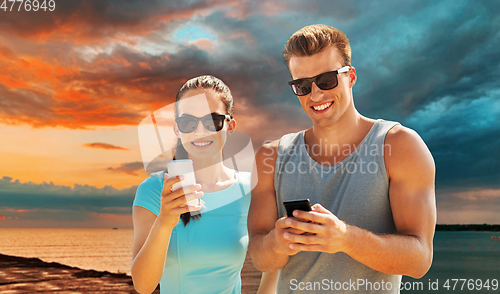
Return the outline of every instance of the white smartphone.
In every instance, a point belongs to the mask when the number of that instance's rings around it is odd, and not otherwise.
[[[180,182],[173,185],[172,188],[173,191],[196,184],[194,172],[193,163],[191,159],[182,159],[178,160],[173,160],[167,163],[168,176],[171,178],[179,175],[183,175],[184,179]],[[187,202],[188,206],[199,206],[199,199],[195,199]]]

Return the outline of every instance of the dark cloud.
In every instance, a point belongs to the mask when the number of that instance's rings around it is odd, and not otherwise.
[[[360,112],[368,116],[396,120],[419,132],[433,154],[436,164],[436,186],[440,194],[452,188],[467,189],[499,188],[500,160],[498,156],[500,131],[499,79],[498,66],[500,62],[500,17],[494,12],[500,8],[499,3],[488,1],[458,1],[452,9],[444,3],[429,3],[410,9],[411,3],[403,11],[401,3],[395,5],[394,9],[404,14],[394,19],[382,20],[377,24],[364,32],[365,24],[359,22],[352,28],[353,62],[357,69],[359,79],[354,91],[356,105]],[[369,10],[374,13],[366,14],[376,18],[377,11]]]
[[[132,206],[137,186],[133,186],[123,189],[117,189],[110,186],[99,188],[92,186],[75,184],[74,187],[55,185],[51,182],[38,184],[30,182],[22,183],[4,175],[0,180],[0,226],[11,227],[94,227],[98,228],[105,227],[131,227]]]
[[[357,97],[361,108],[367,111],[380,114],[387,114],[387,105],[391,106],[391,114],[399,113],[401,119],[444,96],[451,96],[458,101],[465,99],[475,99],[481,97],[486,90],[496,87],[492,82],[497,81],[500,76],[495,68],[500,61],[500,51],[493,48],[498,48],[500,41],[497,37],[500,26],[500,18],[488,10],[494,8],[479,2],[470,2],[459,11],[453,10],[445,17],[430,18],[431,9],[417,13],[399,22],[394,22],[394,25],[418,25],[418,20],[427,16],[426,22],[416,27],[412,27],[414,35],[406,33],[402,30],[394,29],[394,35],[381,35],[389,45],[378,50],[383,53],[378,55],[377,67],[369,69],[365,75],[367,82],[360,82],[365,87]],[[444,9],[436,5],[435,10]],[[372,44],[373,48],[381,44]],[[360,61],[360,68],[365,69]]]
[[[137,36],[149,34],[159,27],[162,22],[178,19],[188,19],[199,14],[203,14],[212,9],[203,1],[185,5],[181,5],[171,2],[150,2],[146,3],[138,1],[120,1],[81,0],[77,1],[55,1],[56,9],[51,12],[41,12],[35,13],[17,9],[17,4],[15,10],[3,14],[0,23],[3,29],[2,34],[19,36],[27,38],[35,38],[41,40],[66,41],[71,40],[75,43],[91,44],[93,42],[99,42],[122,37],[123,31],[127,31],[128,36]]]
[[[141,171],[144,169],[144,165],[142,162],[138,161],[139,162],[132,162],[120,164],[118,167],[112,167],[106,168],[109,170],[115,172],[121,172],[125,173],[129,175],[138,175],[137,172]]]
[[[352,0],[345,1],[341,0],[337,0],[335,1],[315,1],[311,6],[310,10],[311,14],[314,14],[322,17],[326,17],[341,21],[350,20],[355,18],[359,16],[359,13],[356,1]]]
[[[37,184],[30,182],[22,183],[17,180],[13,181],[12,178],[4,176],[0,181],[0,201],[2,209],[7,208],[17,210],[47,209],[81,211],[103,213],[130,214],[135,193],[137,186],[123,189],[117,189],[110,186],[99,188],[87,185],[81,185],[75,184],[74,187],[55,185],[52,183],[45,183]]]
[[[447,101],[438,101],[429,105],[426,109],[415,113],[408,120],[408,124],[413,125],[426,141],[435,159],[437,169],[436,180],[437,189],[446,189],[451,187],[472,188],[476,187],[491,188],[500,188],[500,169],[500,160],[498,156],[500,148],[500,100],[496,98],[497,92],[474,100],[464,100],[448,106]]]

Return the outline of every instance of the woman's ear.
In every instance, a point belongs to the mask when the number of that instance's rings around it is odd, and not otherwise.
[[[174,122],[173,129],[174,132],[177,137],[179,137],[179,131],[178,129],[177,124],[178,123]]]

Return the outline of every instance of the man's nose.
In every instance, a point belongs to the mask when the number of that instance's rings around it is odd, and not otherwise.
[[[310,97],[311,101],[316,102],[322,101],[321,100],[321,96],[323,95],[323,91],[313,82],[311,85],[311,90]]]

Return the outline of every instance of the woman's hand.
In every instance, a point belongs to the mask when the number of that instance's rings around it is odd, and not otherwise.
[[[196,211],[201,209],[201,206],[189,206],[185,203],[203,196],[203,192],[197,190],[201,190],[201,185],[198,184],[179,189],[172,192],[171,190],[173,185],[180,182],[184,177],[181,175],[170,179],[166,173],[161,196],[161,203],[160,212],[158,216],[162,224],[169,226],[170,228],[174,228],[178,222],[181,214],[192,211]]]

